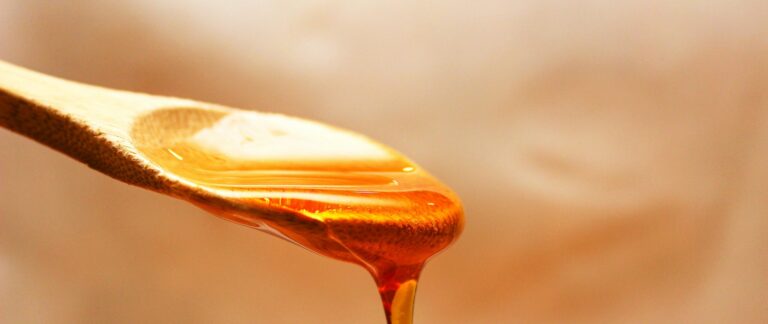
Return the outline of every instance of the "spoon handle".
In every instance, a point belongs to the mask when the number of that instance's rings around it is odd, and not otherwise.
[[[130,129],[134,120],[140,115],[162,107],[190,105],[193,101],[180,99],[147,95],[92,86],[56,78],[29,70],[0,61],[0,126],[33,139],[89,165],[90,167],[126,182],[133,182],[137,170],[131,169],[138,166],[135,150],[130,141]]]

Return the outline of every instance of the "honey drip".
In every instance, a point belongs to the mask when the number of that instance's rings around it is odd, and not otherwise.
[[[374,276],[383,304],[388,323],[411,323],[414,297],[419,275],[427,259],[445,248],[457,238],[464,226],[461,206],[456,195],[416,165],[397,153],[360,136],[311,122],[283,116],[252,113],[213,113],[207,110],[183,109],[170,109],[156,112],[141,119],[133,126],[132,139],[138,151],[150,161],[180,180],[189,182],[228,198],[225,204],[184,197],[220,217],[270,233],[325,256],[361,265]],[[166,130],[163,136],[144,137],[140,134],[157,134],[159,130]]]

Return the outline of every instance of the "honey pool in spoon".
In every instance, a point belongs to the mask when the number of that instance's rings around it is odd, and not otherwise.
[[[371,273],[379,289],[388,323],[411,323],[416,286],[421,270],[428,259],[451,244],[459,235],[463,226],[463,212],[457,196],[423,169],[398,153],[365,137],[315,122],[281,115],[241,111],[218,111],[179,108],[155,111],[138,119],[131,130],[132,141],[138,152],[160,168],[182,180],[205,189],[214,191],[234,202],[226,207],[195,202],[199,206],[220,217],[270,233],[325,256],[361,265]],[[269,206],[269,212],[260,212],[264,206]]]

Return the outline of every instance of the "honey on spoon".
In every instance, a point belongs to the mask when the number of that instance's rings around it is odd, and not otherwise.
[[[0,125],[39,141],[72,156],[117,179],[186,200],[220,217],[270,233],[325,256],[361,265],[372,274],[378,286],[388,323],[411,323],[414,297],[418,276],[427,259],[445,248],[458,237],[463,226],[462,208],[456,195],[415,164],[395,151],[362,136],[318,123],[286,116],[245,111],[182,99],[152,96],[89,86],[53,78],[0,62]]]

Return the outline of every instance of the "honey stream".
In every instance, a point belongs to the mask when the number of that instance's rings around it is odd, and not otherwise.
[[[141,119],[133,126],[132,139],[138,151],[150,161],[177,178],[229,198],[224,205],[188,198],[194,203],[220,217],[270,233],[325,256],[363,266],[375,279],[383,304],[388,323],[412,323],[414,297],[419,275],[427,259],[445,248],[457,238],[463,226],[462,208],[456,195],[411,161],[390,149],[357,135],[312,122],[278,115],[239,112],[235,113],[215,112],[193,109],[170,109],[158,111]]]

